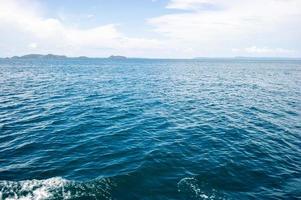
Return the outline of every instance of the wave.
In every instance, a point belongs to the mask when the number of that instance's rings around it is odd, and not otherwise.
[[[43,180],[39,180],[33,179],[34,180],[14,181],[0,181],[0,200],[4,199],[9,200],[26,200],[37,199],[42,200],[65,199],[105,199],[107,200],[112,199],[111,193],[112,189],[116,186],[110,179],[96,179],[91,181],[85,182],[80,182],[72,181],[59,177],[56,177]]]
[[[178,192],[180,193],[189,199],[205,200],[209,200],[224,199],[218,192],[217,190],[210,188],[207,187],[206,184],[199,181],[195,178],[182,178],[178,183]]]

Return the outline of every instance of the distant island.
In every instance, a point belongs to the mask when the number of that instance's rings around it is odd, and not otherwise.
[[[51,60],[72,59],[76,59],[80,60],[89,59],[101,59],[116,60],[137,59],[165,59],[165,58],[143,58],[133,57],[129,58],[124,56],[118,55],[112,55],[108,57],[89,57],[85,56],[71,57],[63,55],[47,54],[26,54],[28,55],[19,56],[15,56],[3,58],[0,57],[0,59],[4,59],[23,60],[27,60],[25,59],[32,60],[36,59],[39,60]],[[292,58],[286,57],[253,57],[238,56],[234,57],[205,57],[185,58],[174,58],[176,59],[171,58],[167,58],[166,59],[177,60],[183,60],[181,59],[188,60],[247,60],[245,61],[252,60],[267,60],[265,61],[274,60],[301,60],[301,58],[293,57]]]
[[[127,59],[127,57],[123,56],[116,55],[118,56],[116,56],[112,55],[108,58],[111,59],[119,60],[122,59]]]
[[[14,56],[9,59],[66,59],[67,57],[68,56],[61,55],[57,55],[49,54],[45,55],[39,54],[27,54],[29,55],[19,56]]]
[[[5,59],[69,59],[67,58],[74,59],[88,59],[90,58],[85,56],[73,57],[68,57],[64,55],[60,55],[48,54],[45,55],[41,54],[26,54],[28,55],[19,56],[15,56],[7,58]],[[116,55],[112,55],[106,59],[119,60],[127,59],[127,57],[123,56]]]

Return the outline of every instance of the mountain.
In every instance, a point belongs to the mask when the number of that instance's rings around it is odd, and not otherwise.
[[[120,60],[127,59],[127,57],[123,56],[116,55],[118,56],[111,55],[108,59]]]
[[[8,59],[69,59],[67,58],[74,59],[88,59],[90,58],[85,56],[73,57],[68,57],[64,55],[59,55],[49,54],[45,55],[41,54],[27,54],[29,55],[18,56],[14,56]],[[119,60],[127,59],[127,57],[123,56],[115,55],[117,56],[112,55],[106,59]]]
[[[10,58],[13,59],[64,59],[68,57],[61,55],[46,54],[48,55],[36,54],[27,54],[29,55],[19,56],[14,56]]]

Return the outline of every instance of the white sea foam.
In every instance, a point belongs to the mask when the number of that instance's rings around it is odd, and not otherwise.
[[[50,199],[53,197],[54,191],[61,190],[69,181],[65,179],[58,177],[54,177],[56,178],[52,178],[43,180],[37,180],[13,181],[0,181],[0,186],[1,190],[0,199],[13,200],[17,199],[20,200],[30,200],[35,199],[39,200],[46,199]]]
[[[182,178],[178,183],[178,191],[187,195],[191,198],[195,199],[206,200],[210,200],[221,199],[221,198],[216,196],[216,191],[213,189],[208,190],[206,187],[206,189],[201,186],[195,178]]]
[[[111,199],[110,194],[110,190],[113,183],[106,179],[84,183],[80,182],[71,181],[64,179],[60,177],[56,177],[43,180],[37,180],[11,181],[0,181],[0,200],[37,200],[60,199],[70,199],[78,197],[95,197],[100,196],[106,199]]]

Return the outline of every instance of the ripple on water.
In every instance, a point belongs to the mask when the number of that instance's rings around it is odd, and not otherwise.
[[[301,155],[300,142],[301,90],[301,61],[254,61],[220,60],[216,61],[178,60],[159,60],[129,59],[122,61],[109,61],[104,59],[28,61],[8,59],[0,61],[0,183],[1,199],[115,199],[119,200],[186,199],[300,199]]]

